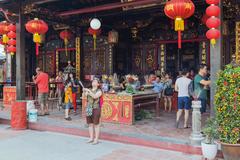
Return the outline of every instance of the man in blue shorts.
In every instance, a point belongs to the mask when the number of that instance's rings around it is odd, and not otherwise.
[[[182,113],[184,109],[185,114],[184,119],[184,128],[188,128],[188,125],[189,111],[191,108],[191,101],[189,96],[188,87],[191,81],[191,79],[187,78],[189,73],[188,72],[187,70],[183,70],[182,73],[182,77],[178,78],[176,81],[175,85],[175,89],[178,93],[178,109],[176,121],[176,128],[178,128],[179,124],[179,120],[182,114]]]

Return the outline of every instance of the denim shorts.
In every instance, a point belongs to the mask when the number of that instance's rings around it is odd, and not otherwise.
[[[190,97],[178,97],[178,109],[183,109],[190,110],[191,108],[191,102]]]

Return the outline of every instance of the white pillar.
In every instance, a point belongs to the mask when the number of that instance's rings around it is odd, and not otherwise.
[[[203,137],[201,133],[201,114],[200,110],[201,106],[201,101],[192,101],[192,106],[193,110],[192,115],[192,132],[190,136],[190,140],[191,144],[198,145],[199,145],[204,138]]]
[[[10,53],[6,54],[6,80],[7,82],[11,82],[12,78],[12,58]]]

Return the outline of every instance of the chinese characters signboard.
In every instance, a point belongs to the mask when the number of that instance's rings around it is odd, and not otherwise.
[[[3,89],[3,105],[7,107],[10,107],[16,100],[16,87],[14,86],[5,86]]]

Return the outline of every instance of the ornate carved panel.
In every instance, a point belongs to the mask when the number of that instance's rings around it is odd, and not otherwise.
[[[97,47],[95,51],[93,48],[93,42],[92,37],[84,37],[84,42],[83,47],[84,53],[83,51],[84,56],[83,67],[83,74],[86,75],[105,74],[106,74],[107,70],[107,65],[106,65],[108,61],[107,56],[108,48],[107,37],[97,37]]]
[[[145,73],[146,73],[153,70],[157,67],[157,54],[156,47],[154,46],[146,46],[146,48],[144,48],[145,54],[145,68],[144,66]]]
[[[50,76],[54,76],[55,74],[55,63],[56,65],[55,60],[55,54],[53,53],[46,55],[46,65],[45,72],[47,72]]]
[[[144,74],[148,73],[156,68],[158,63],[157,54],[157,49],[155,45],[138,45],[140,46],[135,46],[132,51],[133,55],[133,68],[132,68],[134,73],[139,73]]]
[[[136,48],[133,48],[132,53],[133,51],[133,66],[132,64],[133,68],[133,72],[136,73],[141,73],[143,70],[143,53],[142,48],[138,47],[134,47]]]

